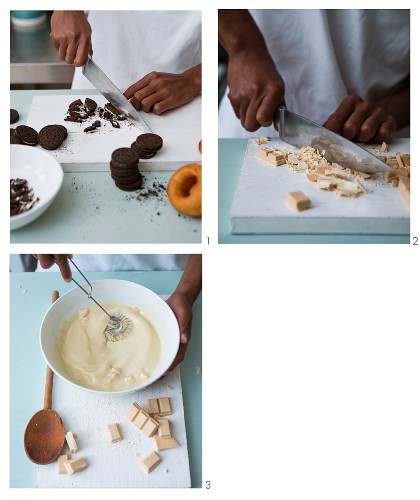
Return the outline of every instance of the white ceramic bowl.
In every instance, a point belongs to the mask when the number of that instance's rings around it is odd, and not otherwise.
[[[127,390],[115,391],[107,391],[93,390],[82,386],[69,379],[60,369],[56,362],[54,337],[61,327],[63,322],[74,314],[82,309],[95,306],[94,302],[81,290],[77,286],[65,294],[52,304],[43,319],[40,332],[40,340],[41,350],[46,361],[55,374],[75,386],[92,393],[109,394],[121,394],[130,393],[146,387],[161,377],[171,365],[178,351],[180,339],[179,327],[175,315],[165,301],[152,291],[134,282],[119,280],[108,279],[106,280],[92,281],[94,298],[100,303],[104,304],[112,302],[139,307],[146,317],[154,327],[159,337],[161,346],[161,356],[156,368],[149,378],[145,382]]]
[[[23,145],[10,145],[10,178],[22,178],[27,180],[29,185],[39,200],[29,211],[15,216],[10,217],[10,229],[14,230],[24,226],[32,222],[45,212],[53,201],[62,186],[64,174],[61,166],[56,159],[46,152],[40,149]]]

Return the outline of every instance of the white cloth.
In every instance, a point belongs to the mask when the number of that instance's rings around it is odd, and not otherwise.
[[[103,272],[121,271],[172,270],[184,270],[190,255],[172,254],[157,254],[151,255],[139,254],[103,254],[99,255],[95,254],[77,254],[72,257],[77,266],[84,272],[94,271]],[[54,265],[48,269],[42,269],[38,262],[36,271],[42,271],[59,272],[58,266]],[[77,272],[73,267],[70,262],[71,270]]]
[[[92,29],[92,37],[93,59],[115,84],[119,88],[124,90],[147,74],[153,71],[172,73],[180,73],[201,63],[201,11],[89,11],[88,20]],[[92,84],[81,74],[81,68],[76,68],[72,88],[77,89],[93,88]]]
[[[320,124],[324,123],[346,96],[355,93],[366,99],[375,101],[403,88],[404,82],[410,72],[410,10],[250,10],[251,14],[264,37],[269,51],[279,72],[285,81],[285,98],[287,107],[292,111]],[[219,108],[219,137],[277,136],[274,127],[262,128],[253,133],[245,132],[233,111],[226,92]]]

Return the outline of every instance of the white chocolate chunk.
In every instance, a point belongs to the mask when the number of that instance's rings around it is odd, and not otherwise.
[[[172,413],[170,402],[170,398],[166,397],[162,398],[156,399],[151,399],[147,401],[148,407],[148,411],[151,416],[159,415],[160,416],[164,416],[171,415]]]
[[[108,424],[106,427],[109,441],[112,443],[120,441],[122,439],[117,422],[113,424]]]
[[[156,442],[157,450],[159,451],[167,449],[178,448],[179,444],[178,443],[174,437],[170,437],[168,438],[166,437],[154,436],[155,444]]]
[[[77,472],[79,472],[87,467],[87,463],[85,459],[81,457],[80,458],[69,460],[64,463],[64,465],[69,476]]]
[[[127,414],[127,418],[132,422],[133,422],[137,415],[141,410],[140,406],[136,403],[133,403],[129,410]]]
[[[58,458],[58,473],[61,474],[66,473],[67,471],[64,465],[67,461],[71,459],[71,455],[69,454],[63,454],[65,455],[60,455]]]
[[[69,449],[72,454],[77,452],[78,451],[78,447],[73,434],[71,431],[68,431],[65,436]]]
[[[157,419],[159,426],[158,432],[160,437],[164,437],[166,438],[171,437],[171,424],[169,420],[165,419]]]
[[[160,457],[157,453],[153,452],[151,454],[141,461],[140,460],[140,465],[148,474],[161,462],[161,458]]]
[[[289,192],[287,195],[285,200],[294,210],[298,211],[302,211],[308,209],[310,206],[310,199],[304,195],[301,191],[298,191],[294,192]]]

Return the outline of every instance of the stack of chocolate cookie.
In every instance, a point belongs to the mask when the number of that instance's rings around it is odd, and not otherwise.
[[[146,133],[138,136],[135,142],[130,145],[132,149],[138,152],[140,159],[148,159],[154,157],[158,151],[162,148],[163,143],[162,139],[159,135],[151,133]]]
[[[142,188],[142,177],[138,169],[139,155],[134,149],[124,147],[116,149],[112,154],[110,165],[111,175],[117,187],[125,191],[133,191]]]

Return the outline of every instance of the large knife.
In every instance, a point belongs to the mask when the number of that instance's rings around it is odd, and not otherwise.
[[[384,171],[392,171],[390,167],[369,152],[341,136],[305,118],[290,111],[281,105],[276,111],[275,116],[275,121],[278,127],[279,135],[282,140],[299,148],[309,146],[322,151],[326,159],[333,163],[359,171],[370,173]]]
[[[144,132],[151,132],[150,128],[130,102],[129,102],[115,85],[91,58],[89,57],[82,69],[82,73],[111,104],[126,115],[127,119]]]

